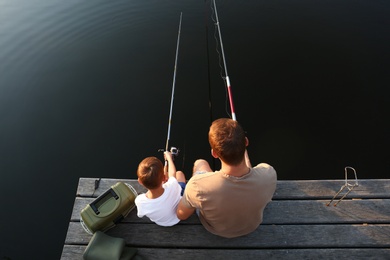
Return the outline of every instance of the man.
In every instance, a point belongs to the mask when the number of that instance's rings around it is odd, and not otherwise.
[[[249,143],[244,131],[237,121],[231,119],[221,118],[213,122],[209,131],[209,141],[211,148],[211,153],[214,158],[218,158],[221,162],[221,170],[213,172],[207,161],[201,159],[194,162],[193,175],[187,184],[184,194],[177,207],[177,215],[180,220],[186,219],[196,211],[204,227],[211,233],[228,238],[241,236],[253,232],[262,222],[264,208],[271,200],[276,187],[276,172],[273,167],[265,163],[258,164],[256,167],[252,168],[246,148]]]

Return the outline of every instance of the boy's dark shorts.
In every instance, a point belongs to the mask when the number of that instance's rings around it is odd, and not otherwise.
[[[178,182],[182,189],[181,194],[182,197],[186,186],[186,183],[182,182]]]

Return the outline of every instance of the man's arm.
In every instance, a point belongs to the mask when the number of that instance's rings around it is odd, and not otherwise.
[[[189,208],[184,205],[183,198],[181,201],[180,199],[177,209],[177,216],[180,220],[184,220],[188,218],[195,212],[195,208]]]
[[[252,168],[252,167],[249,157],[247,150],[245,150],[245,162],[247,166],[247,167]]]

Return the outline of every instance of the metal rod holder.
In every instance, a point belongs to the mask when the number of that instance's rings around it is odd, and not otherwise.
[[[349,194],[354,188],[358,186],[358,181],[356,171],[354,168],[348,166],[346,167],[345,168],[345,183],[340,189],[334,196],[331,200],[331,201],[326,204],[326,206],[329,206],[335,199],[345,188],[349,190],[333,205],[335,206]],[[355,179],[355,183],[353,184],[349,183],[348,180],[348,169],[351,169],[354,173]]]

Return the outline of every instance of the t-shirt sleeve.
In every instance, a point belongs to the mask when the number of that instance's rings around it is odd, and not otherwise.
[[[167,182],[163,184],[163,186],[165,189],[169,189],[169,192],[174,194],[179,193],[181,193],[181,187],[176,178],[174,177],[170,177]]]
[[[268,201],[271,201],[274,193],[276,189],[277,179],[277,174],[275,169],[270,165],[266,163],[259,163],[255,168],[259,169],[262,177],[263,183],[267,183],[266,187],[264,187],[263,194],[268,194]]]
[[[137,215],[140,219],[141,218],[145,216],[145,213],[143,211],[143,202],[145,201],[146,197],[146,195],[145,194],[141,194],[136,197],[135,202],[137,209]]]
[[[178,184],[178,182],[176,178],[172,176],[170,177],[169,178],[167,182],[163,184],[163,187],[173,185]]]
[[[185,206],[188,208],[200,208],[196,206],[198,205],[198,203],[196,186],[196,182],[193,181],[193,179],[189,179],[191,180],[188,182],[184,191],[184,193],[181,200],[184,206]]]
[[[277,174],[274,168],[270,165],[266,163],[261,163],[254,167],[260,169],[263,174],[271,180],[275,181],[276,183],[277,178]]]

